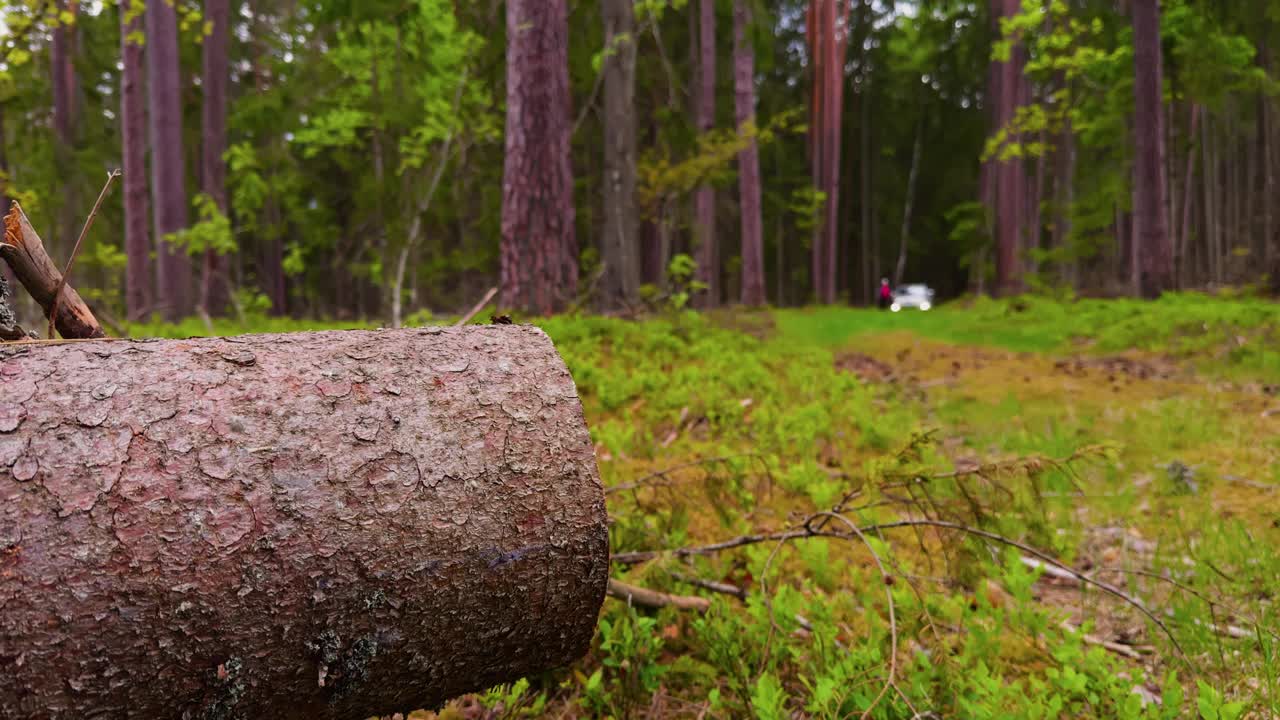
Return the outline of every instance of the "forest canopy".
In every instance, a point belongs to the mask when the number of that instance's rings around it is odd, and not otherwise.
[[[19,201],[57,258],[68,256],[107,169],[125,168],[124,190],[110,195],[78,263],[77,284],[90,301],[128,319],[246,312],[401,322],[413,313],[463,309],[492,285],[504,286],[507,306],[545,312],[587,302],[607,310],[683,295],[701,305],[872,301],[880,279],[930,283],[942,296],[1048,288],[1109,295],[1261,282],[1275,275],[1276,90],[1272,57],[1280,11],[1268,3],[1033,1],[681,0],[529,2],[417,0],[178,0],[174,2],[9,0],[3,4],[3,63],[0,67],[0,169],[5,199]],[[561,239],[549,251],[516,214],[524,191],[503,188],[553,166],[565,184],[544,224]],[[526,261],[565,294],[542,303],[514,294],[508,277]],[[548,61],[509,63],[522,46],[507,36],[522,11],[521,33]],[[521,82],[554,89],[512,103]],[[554,117],[527,113],[542,103],[558,109]],[[1159,287],[1144,284],[1149,260]],[[519,146],[541,149],[520,163]],[[564,73],[564,90],[544,79]]]

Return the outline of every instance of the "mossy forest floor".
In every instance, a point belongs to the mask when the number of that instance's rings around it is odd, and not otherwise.
[[[592,654],[570,668],[452,703],[438,718],[587,717],[640,718],[1280,718],[1280,624],[1273,597],[1280,588],[1280,359],[1280,308],[1266,301],[1185,295],[1153,303],[1039,299],[954,303],[932,312],[895,314],[834,308],[769,312],[679,313],[638,322],[586,316],[539,321],[559,346],[579,385],[607,488],[615,557],[789,531],[814,536],[756,542],[707,553],[664,552],[644,562],[615,564],[614,577],[635,586],[713,600],[709,612],[645,608],[607,599]]]

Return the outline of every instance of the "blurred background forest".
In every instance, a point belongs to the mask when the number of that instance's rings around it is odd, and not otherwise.
[[[870,303],[881,278],[931,284],[942,296],[1063,288],[1094,295],[1157,294],[1163,290],[1267,282],[1280,259],[1273,203],[1279,160],[1274,48],[1280,40],[1280,5],[1264,0],[989,0],[235,0],[6,0],[0,72],[0,169],[5,207],[18,200],[59,262],[65,261],[109,169],[125,169],[79,259],[73,282],[94,305],[127,320],[254,313],[400,323],[467,308],[494,285],[505,307],[543,313],[584,306],[613,311],[662,302],[773,304]]]

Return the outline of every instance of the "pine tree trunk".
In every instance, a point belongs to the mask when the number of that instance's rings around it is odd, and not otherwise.
[[[0,383],[0,626],[0,717],[368,718],[417,709],[566,664],[587,651],[605,590],[609,561],[604,498],[574,382],[546,336],[536,328],[483,326],[473,328],[309,333],[137,343],[127,341],[50,345],[8,354]]]
[[[1196,151],[1199,143],[1198,136],[1201,107],[1193,102],[1191,106],[1191,115],[1187,135],[1189,145],[1183,181],[1184,185],[1182,205],[1182,217],[1180,225],[1180,237],[1177,250],[1176,267],[1180,270],[1179,276],[1186,283],[1190,277],[1187,271],[1189,264],[1190,233],[1192,222],[1193,191],[1194,187]]]
[[[228,99],[227,93],[230,76],[230,69],[228,52],[230,13],[230,0],[205,0],[205,19],[211,31],[203,39],[203,69],[202,78],[203,104],[202,191],[214,200],[221,212],[228,215],[229,207],[226,184],[227,118]],[[200,304],[207,313],[219,314],[223,311],[228,295],[226,260],[211,250],[204,255],[202,273]]]
[[[922,119],[918,124],[914,144],[906,191],[900,239],[898,259],[895,267],[894,282],[895,287],[900,286],[903,282],[906,265],[913,209],[919,166],[922,150],[924,124]]]
[[[1135,57],[1135,80],[1136,180],[1135,217],[1139,219],[1141,236],[1134,239],[1138,249],[1140,274],[1139,289],[1143,297],[1154,298],[1173,287],[1172,251],[1166,221],[1167,195],[1163,168],[1165,155],[1162,104],[1162,66],[1158,0],[1134,0],[1132,4]]]
[[[166,0],[147,0],[146,19],[147,40],[145,54],[147,62],[150,121],[151,177],[152,181],[154,224],[159,262],[159,301],[168,320],[177,321],[191,314],[193,303],[191,262],[185,251],[164,239],[166,235],[185,229],[188,225],[188,201],[186,190],[182,105],[177,20],[175,7]]]
[[[875,302],[873,295],[876,282],[873,266],[871,237],[872,233],[872,172],[870,130],[871,114],[869,76],[864,69],[863,82],[859,89],[860,119],[859,124],[860,150],[859,154],[860,172],[860,232],[861,260],[863,268],[863,295],[859,302],[870,304]],[[866,55],[863,50],[864,63]]]
[[[848,39],[848,0],[810,0],[806,18],[806,30],[812,76],[812,99],[810,133],[811,162],[815,188],[825,195],[822,213],[814,229],[811,268],[814,292],[817,302],[835,303],[837,291],[836,283],[838,259],[840,155],[843,102],[844,68]]]
[[[570,153],[571,120],[568,69],[568,20],[565,0],[509,0],[507,4],[507,118],[503,190],[501,261],[502,300],[507,306],[529,312],[547,314],[566,308],[577,293],[578,260]]]
[[[53,30],[50,46],[50,81],[53,97],[53,114],[56,143],[54,149],[55,163],[60,179],[61,202],[58,217],[58,229],[51,238],[55,257],[71,250],[78,234],[77,219],[81,211],[78,205],[75,161],[76,129],[77,122],[75,102],[77,81],[74,63],[75,47],[75,26],[59,22]],[[54,5],[59,14],[68,13],[74,17],[78,15],[78,0],[57,0]]]
[[[1068,252],[1072,230],[1072,216],[1074,201],[1074,181],[1076,158],[1076,150],[1074,130],[1068,119],[1063,126],[1055,156],[1053,243],[1054,250],[1060,254]],[[1063,259],[1062,279],[1072,287],[1078,287],[1078,261],[1072,256]]]
[[[739,133],[751,133],[751,140],[738,156],[741,224],[742,284],[741,302],[748,306],[761,306],[767,303],[764,264],[764,249],[761,200],[761,180],[758,147],[756,136],[754,51],[749,34],[752,19],[748,0],[734,0],[734,51],[735,117]]]
[[[1005,295],[1015,293],[1021,289],[1021,270],[1018,260],[1018,252],[1024,227],[1024,209],[1027,185],[1026,171],[1020,158],[1012,158],[1005,160],[992,160],[990,172],[993,177],[992,197],[995,235],[996,292]],[[1007,61],[995,63],[988,76],[988,96],[993,98],[992,131],[1010,130],[1026,81],[1023,76],[1024,50],[1015,44]],[[992,18],[994,26],[998,31],[1000,19],[1020,13],[1020,0],[992,0]],[[1010,140],[1017,143],[1018,137],[1012,134]]]
[[[154,278],[151,260],[151,238],[148,224],[150,219],[146,159],[147,135],[143,59],[145,36],[143,20],[145,9],[142,0],[134,0],[121,9],[121,46],[122,63],[121,86],[121,127],[123,166],[123,204],[125,220],[126,287],[125,292],[127,318],[134,320],[145,318],[152,311],[154,300]]]
[[[1263,195],[1261,199],[1262,215],[1262,272],[1271,275],[1270,282],[1274,286],[1276,279],[1274,275],[1275,247],[1273,235],[1274,231],[1274,219],[1272,205],[1276,200],[1274,134],[1275,122],[1271,97],[1263,94],[1259,99],[1262,123],[1261,132],[1261,143]],[[1264,71],[1270,72],[1270,54],[1268,46],[1264,45],[1262,51],[1262,62]]]
[[[698,280],[706,285],[707,289],[697,302],[704,307],[719,306],[721,296],[719,247],[716,231],[716,206],[715,189],[707,182],[697,188],[694,198],[695,226],[694,230]],[[716,27],[715,0],[699,0],[698,8],[699,20],[697,79],[697,101],[695,119],[699,133],[708,133],[715,128],[716,98]]]
[[[8,339],[18,339],[22,336],[17,326],[16,313],[16,303],[9,289],[17,284],[10,270],[4,263],[0,263],[0,335]],[[9,167],[6,150],[6,143],[4,102],[0,100],[0,174],[9,178]],[[7,187],[1,187],[0,192],[0,209],[6,217],[10,211],[11,201]]]
[[[602,304],[607,308],[632,306],[638,301],[641,270],[641,263],[638,233],[639,223],[636,194],[636,109],[635,105],[636,59],[635,22],[633,0],[602,0],[602,12],[605,26],[604,95],[605,114],[604,173],[604,216],[601,258],[605,265],[602,287]]]

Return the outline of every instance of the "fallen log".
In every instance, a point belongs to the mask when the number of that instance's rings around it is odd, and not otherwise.
[[[587,651],[608,580],[607,522],[603,493],[574,383],[547,336],[526,326],[471,326],[463,328],[304,333],[177,341],[107,340],[0,346],[0,717],[275,718],[364,718],[438,705],[449,698],[568,663]]]
[[[42,241],[18,204],[14,201],[5,220],[4,240],[0,244],[0,257],[6,261],[17,279],[41,307],[47,317],[56,313],[53,324],[63,338],[77,339],[106,337],[101,326],[79,294],[70,285],[63,282],[63,275],[45,249]]]

